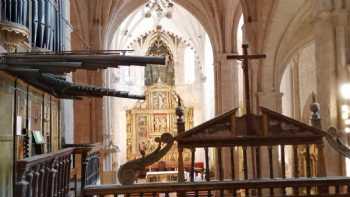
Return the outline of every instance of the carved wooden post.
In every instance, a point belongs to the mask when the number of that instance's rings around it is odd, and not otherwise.
[[[311,120],[311,125],[314,127],[321,129],[320,109],[320,106],[316,101],[314,93],[313,96],[313,102],[310,106],[310,109],[312,113]],[[318,152],[318,157],[317,173],[319,177],[325,177],[326,175],[325,163],[324,152],[324,143],[320,144],[317,144]]]
[[[18,169],[17,182],[16,180],[15,191],[15,195],[13,196],[24,197],[28,194],[27,189],[28,191],[28,186],[29,184],[27,180],[26,182],[26,176],[25,169]]]
[[[310,111],[312,112],[311,119],[311,125],[314,127],[321,129],[322,125],[321,127],[320,109],[320,105],[316,102],[316,98],[314,93],[312,96],[313,102],[310,106]],[[324,143],[320,143],[322,144],[317,144],[318,155],[317,170],[317,176],[320,177],[326,177],[325,157],[324,156]],[[328,188],[326,187],[319,187],[319,193],[322,194],[328,193]]]
[[[57,170],[55,170],[55,166],[57,161],[56,160],[56,159],[50,164],[48,172],[49,173],[48,176],[48,180],[50,180],[52,181],[47,183],[51,183],[48,186],[48,197],[54,197],[55,187],[56,183],[57,184],[56,180],[56,176]]]
[[[176,109],[177,121],[177,135],[178,135],[185,132],[184,112],[184,111],[181,104],[181,99],[179,95],[177,95],[178,99],[178,105]],[[184,172],[183,153],[183,148],[178,142],[178,180],[179,182],[183,182],[185,181]]]
[[[39,196],[43,194],[45,189],[44,187],[46,187],[46,183],[44,181],[46,180],[44,180],[46,175],[45,168],[45,163],[41,164],[43,165],[39,165],[39,171],[38,169],[39,177],[39,186],[38,190]]]
[[[34,166],[33,169],[34,170],[33,175],[33,196],[38,196],[39,190],[39,182],[40,174],[39,172],[40,168],[39,168],[40,166],[38,165],[36,166]]]
[[[86,174],[88,163],[88,157],[87,159],[88,152],[85,148],[82,152],[81,157],[81,191],[85,188],[86,180],[87,176],[86,178]]]

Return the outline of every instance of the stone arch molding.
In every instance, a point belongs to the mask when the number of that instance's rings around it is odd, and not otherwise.
[[[296,9],[293,11],[287,11],[291,6],[277,6],[274,12],[274,17],[279,17],[282,19],[272,22],[269,26],[268,35],[266,38],[265,43],[269,43],[264,46],[264,52],[268,57],[264,60],[264,64],[261,68],[262,72],[260,73],[263,84],[262,90],[279,90],[283,75],[291,58],[301,49],[308,45],[314,38],[313,29],[313,13],[314,1],[295,1],[295,5]],[[280,24],[284,24],[282,28]],[[292,0],[290,3],[293,4]]]
[[[171,51],[175,52],[177,49],[179,45],[187,46],[192,48],[194,50],[195,56],[196,61],[200,64],[200,58],[196,49],[196,48],[191,41],[189,41],[182,37],[172,32],[163,30],[151,30],[141,35],[129,43],[127,48],[129,49],[133,49],[134,44],[142,45],[139,47],[143,49],[142,53],[146,55],[147,49],[148,48],[144,46],[150,46],[157,38],[157,36],[161,36],[162,39],[170,49]]]
[[[235,15],[231,10],[237,10],[237,8],[240,4],[240,1],[213,1],[191,0],[192,1],[184,0],[176,0],[176,3],[193,15],[193,17],[197,19],[204,29],[207,32],[213,48],[213,52],[214,56],[218,53],[229,53],[235,51],[235,38],[233,38],[234,33],[236,30],[237,25],[231,24],[236,22],[238,20],[234,20]],[[135,0],[131,1],[125,0],[121,0],[118,6],[113,7],[112,14],[109,21],[107,25],[104,29],[104,48],[111,48],[110,44],[117,27],[134,11],[139,8],[144,4],[144,0]]]

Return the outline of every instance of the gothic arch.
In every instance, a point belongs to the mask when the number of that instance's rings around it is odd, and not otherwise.
[[[263,42],[263,53],[267,54],[267,58],[263,62],[263,66],[259,70],[260,81],[263,82],[261,86],[261,90],[278,90],[280,86],[283,74],[289,61],[298,50],[312,41],[313,37],[312,22],[311,24],[313,1],[291,1],[287,7],[287,5],[281,6],[281,2],[278,0],[272,13],[275,18],[278,17],[281,19],[270,22],[266,31],[266,37]],[[284,13],[283,17],[279,15]],[[274,32],[270,31],[274,28]],[[294,7],[294,10],[289,8]]]
[[[134,1],[129,1],[125,2],[124,6],[121,6],[124,8],[120,8],[120,11],[118,12],[113,16],[112,17],[106,33],[106,38],[107,38],[106,42],[107,42],[109,41],[107,40],[112,38],[115,31],[115,27],[118,27],[122,22],[128,16],[134,11],[138,8],[142,6],[145,2],[141,0],[132,0]],[[217,42],[213,42],[214,38],[213,34],[208,31],[208,25],[205,25],[207,24],[202,22],[204,21],[199,19],[203,18],[207,18],[201,15],[196,9],[189,4],[190,3],[180,1],[176,1],[176,3],[180,5],[190,12],[203,26],[206,31],[207,31],[209,36],[211,39],[212,43],[216,43]]]
[[[176,3],[191,13],[201,24],[205,30],[208,34],[213,47],[214,57],[217,52],[231,52],[235,50],[235,40],[232,36],[236,29],[235,29],[237,25],[232,22],[238,20],[234,20],[235,13],[231,11],[227,13],[231,13],[229,17],[222,17],[217,15],[222,13],[221,9],[240,10],[236,7],[239,5],[239,1],[230,1],[228,8],[227,5],[227,1],[222,2],[218,1],[203,2],[200,0],[195,0],[191,1],[185,0],[177,0]],[[123,1],[123,3],[120,3],[119,7],[114,7],[112,15],[105,30],[104,48],[109,48],[111,39],[112,39],[116,28],[122,23],[124,19],[128,16],[135,10],[144,4],[144,0],[134,0],[132,1]],[[227,21],[231,21],[231,27],[222,27]],[[225,23],[221,22],[225,19]]]
[[[199,58],[198,53],[195,46],[194,45],[191,41],[187,40],[181,36],[178,35],[172,32],[163,30],[158,31],[156,30],[151,30],[141,35],[129,43],[127,48],[130,49],[132,49],[132,45],[133,45],[141,40],[143,39],[141,38],[145,38],[147,39],[143,41],[145,45],[149,44],[154,40],[158,33],[159,35],[159,32],[162,38],[170,48],[172,50],[170,51],[175,51],[177,46],[173,45],[176,43],[174,43],[173,39],[177,39],[177,42],[181,42],[176,44],[182,44],[192,48],[195,54],[195,56],[196,60],[200,62]],[[145,51],[142,52],[145,54],[146,54],[146,48]]]
[[[296,53],[310,44],[314,38],[313,31],[312,22],[311,24],[312,16],[312,9],[313,5],[311,1],[307,1],[305,5],[299,10],[297,14],[289,23],[288,27],[282,35],[278,44],[274,58],[274,66],[275,64],[274,73],[274,84],[276,84],[276,87],[279,87],[282,79],[283,74],[287,64],[293,56]]]

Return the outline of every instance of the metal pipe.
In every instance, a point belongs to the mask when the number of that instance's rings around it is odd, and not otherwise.
[[[165,65],[165,57],[157,57],[135,56],[111,55],[5,55],[4,59],[5,63],[10,64],[20,64],[24,62],[32,63],[43,62],[57,62],[61,61],[66,62],[78,62],[89,63],[104,64],[108,64],[115,65],[113,64],[126,65],[137,65],[154,64],[158,64]]]
[[[79,68],[83,65],[82,62],[38,62],[34,63],[30,62],[23,62],[19,64],[15,64],[7,63],[8,67],[12,66],[27,67],[53,67],[53,70],[56,67],[65,67],[72,68],[70,67]]]

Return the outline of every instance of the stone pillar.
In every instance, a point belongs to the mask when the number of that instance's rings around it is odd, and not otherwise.
[[[267,91],[263,92],[258,92],[257,95],[258,104],[259,106],[267,108],[276,112],[282,113],[282,98],[283,94],[279,92],[275,91]],[[276,158],[279,158],[278,153],[278,146],[273,146],[272,153],[274,159],[273,160],[274,177],[281,177],[281,169],[279,168],[280,164],[279,160]],[[267,150],[268,149],[261,148],[265,150],[260,150],[260,159],[261,169],[269,169],[269,156]],[[269,178],[269,171],[267,170],[262,170],[261,172],[261,176],[265,178]]]
[[[215,94],[216,106],[216,114],[221,114],[234,108],[238,107],[238,72],[239,66],[236,60],[227,60],[227,54],[220,54],[215,56],[214,66],[215,72],[215,88],[216,96]],[[224,178],[231,178],[231,164],[230,160],[224,158],[230,158],[230,150],[227,148],[223,148],[222,152],[223,174],[225,175]],[[217,158],[220,155],[216,154]],[[216,162],[218,160],[216,157]],[[218,168],[217,173],[218,175]]]
[[[292,60],[291,70],[291,74],[292,92],[292,117],[298,120],[302,120],[302,114],[301,110],[302,108],[300,98],[300,86],[299,63],[299,55]]]
[[[315,34],[317,74],[317,93],[320,105],[321,113],[322,127],[325,130],[331,126],[341,128],[341,118],[339,115],[340,104],[339,89],[341,83],[349,80],[347,68],[347,64],[349,57],[348,45],[349,27],[348,21],[349,13],[348,6],[345,5],[350,3],[349,2],[339,1],[324,0],[320,1],[317,1],[317,6],[315,11],[316,15],[314,30]],[[326,170],[328,176],[337,175],[342,175],[344,172],[344,162],[343,157],[326,144],[325,149],[328,158],[326,161]]]
[[[239,66],[235,60],[228,60],[227,55],[223,53],[215,56],[214,66],[215,72],[215,82],[216,80],[215,88],[216,96],[215,94],[216,104],[216,114],[220,114],[224,112],[232,109],[238,106],[238,74],[237,70]]]

